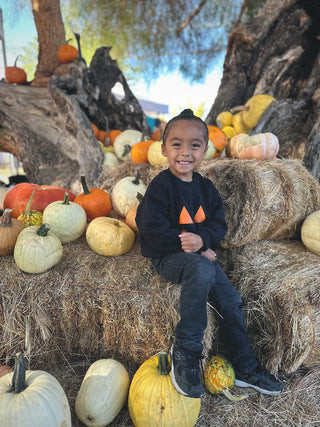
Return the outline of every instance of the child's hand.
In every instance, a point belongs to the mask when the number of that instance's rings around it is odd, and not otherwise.
[[[205,251],[203,251],[202,250],[201,255],[206,257],[210,259],[213,263],[216,259],[216,253],[210,248]]]
[[[202,238],[198,235],[193,233],[188,232],[184,232],[179,235],[181,241],[181,245],[184,252],[189,253],[196,252],[203,247],[203,242]]]

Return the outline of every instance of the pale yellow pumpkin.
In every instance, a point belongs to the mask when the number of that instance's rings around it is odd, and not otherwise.
[[[148,153],[148,161],[152,166],[161,165],[168,163],[167,157],[165,157],[162,153],[162,142],[160,141],[154,141],[149,148]]]
[[[231,112],[227,111],[223,111],[219,113],[216,119],[217,125],[219,128],[223,130],[224,127],[232,125],[233,119],[233,115]]]
[[[50,226],[47,224],[43,224],[40,226],[30,226],[22,230],[18,236],[14,249],[14,259],[17,266],[22,270],[28,273],[40,273],[46,271],[59,262],[63,254],[62,244],[59,238],[50,230]]]
[[[240,159],[246,159],[269,160],[274,159],[278,152],[279,148],[279,143],[278,139],[275,134],[267,133],[261,133],[250,136],[245,134],[240,134],[232,137],[228,143],[227,152],[227,156]]]
[[[137,173],[136,177],[128,176],[130,177],[125,177],[117,181],[111,193],[112,206],[115,211],[122,216],[125,217],[131,208],[137,204],[136,194],[139,193],[143,196],[145,194],[147,187],[141,180],[139,171],[137,169]]]
[[[314,212],[307,216],[303,222],[301,229],[301,237],[302,241],[308,250],[320,256],[320,210]]]
[[[235,114],[234,113],[232,125],[237,135],[238,134],[244,133],[247,134],[250,130],[251,129],[244,124],[242,116],[243,116],[243,111],[241,111]]]
[[[48,372],[37,370],[25,370],[25,364],[22,353],[18,353],[16,357],[15,373],[9,373],[0,378],[0,425],[6,427],[71,427],[71,416],[69,404],[65,393],[62,387],[55,377]]]
[[[51,231],[55,233],[63,244],[71,242],[81,237],[85,230],[87,223],[87,218],[86,211],[77,203],[73,202],[69,202],[69,197],[66,191],[63,201],[54,201],[47,206],[43,212],[43,222],[49,224]]]
[[[266,109],[271,103],[271,102],[275,101],[275,98],[269,95],[263,94],[259,94],[253,96],[246,102],[244,106],[239,106],[235,107],[230,111],[234,112],[238,110],[242,110],[242,114],[241,118],[244,124],[249,130],[253,128],[258,122],[262,115]]]
[[[127,398],[130,382],[130,377],[125,367],[119,362],[113,359],[101,359],[91,364],[83,380],[76,399],[75,408],[76,413],[79,418],[86,426],[99,427],[103,427],[111,423],[119,413]]]
[[[135,374],[130,385],[128,401],[129,413],[135,427],[153,427],[157,426],[168,427],[193,427],[196,423],[200,412],[201,398],[190,398],[178,393],[173,386],[170,377],[170,366],[167,353],[160,353],[157,355],[153,356],[142,364]]]
[[[91,221],[88,226],[86,233],[86,239],[89,246],[92,250],[101,255],[110,256],[118,256],[128,252],[131,250],[135,242],[135,233],[129,226],[122,221],[109,217],[98,217]]]
[[[209,138],[208,143],[208,148],[206,152],[205,159],[206,160],[212,159],[214,156],[216,152],[216,150],[215,146],[211,140]]]
[[[131,147],[135,144],[141,141],[142,136],[142,132],[135,130],[129,129],[122,132],[115,138],[113,146],[115,155],[123,161],[127,161],[131,160],[131,154],[130,156]]]

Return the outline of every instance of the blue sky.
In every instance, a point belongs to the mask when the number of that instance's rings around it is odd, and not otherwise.
[[[184,80],[178,73],[173,73],[161,76],[148,87],[142,81],[130,86],[130,88],[136,97],[169,105],[169,116],[178,113],[181,109],[192,106],[195,110],[203,101],[205,105],[204,119],[212,106],[219,87],[222,74],[222,63],[216,69],[211,72],[203,83],[198,83],[192,84],[188,81]],[[14,19],[10,16],[9,11],[4,8],[2,9],[4,24],[5,46],[6,51],[7,65],[13,65],[15,59],[19,54],[23,54],[23,48],[27,46],[37,35],[32,13],[25,12]],[[4,66],[2,46],[0,43],[0,79],[4,77]]]

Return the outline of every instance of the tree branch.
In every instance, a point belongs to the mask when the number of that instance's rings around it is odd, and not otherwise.
[[[179,37],[181,32],[190,22],[195,16],[199,13],[206,2],[208,0],[202,0],[199,5],[191,15],[180,25],[176,31],[176,35]]]

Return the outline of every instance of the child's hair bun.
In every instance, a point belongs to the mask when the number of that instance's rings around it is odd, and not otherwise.
[[[187,109],[183,110],[180,114],[180,116],[189,117],[194,117],[194,114],[192,110],[190,109]]]

